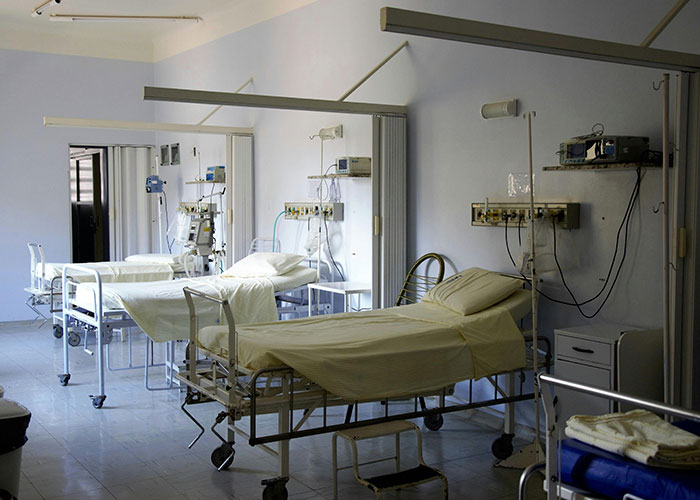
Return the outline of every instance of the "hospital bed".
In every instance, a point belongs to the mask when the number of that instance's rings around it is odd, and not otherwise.
[[[278,459],[279,477],[264,481],[263,499],[287,498],[285,485],[289,475],[289,440],[298,438],[391,421],[430,417],[446,413],[502,404],[511,412],[513,403],[533,398],[534,394],[525,391],[523,371],[527,368],[526,344],[532,347],[532,339],[521,332],[515,322],[530,313],[531,292],[519,290],[479,311],[467,315],[450,310],[438,304],[425,302],[378,310],[329,315],[274,323],[238,326],[229,303],[200,291],[184,288],[190,312],[189,363],[175,376],[189,388],[181,408],[200,430],[190,447],[203,435],[205,428],[187,409],[188,405],[214,401],[224,406],[210,428],[222,443],[211,455],[212,463],[220,470],[230,467],[234,457],[234,434],[245,436],[251,446],[258,446]],[[222,307],[227,326],[202,326],[201,305],[212,302]],[[494,387],[493,397],[478,397],[473,390],[474,382],[481,378],[491,379]],[[456,401],[451,397],[456,383],[464,381],[470,386],[468,400]],[[268,414],[276,415],[277,432],[259,424],[259,417]],[[432,409],[419,403],[430,397],[437,403]],[[226,421],[226,439],[215,429]],[[238,423],[245,417],[250,417],[247,431]],[[191,362],[203,356],[207,362]],[[346,411],[333,411],[333,407],[343,407]],[[277,450],[268,445],[277,441]],[[384,403],[377,413],[377,402]],[[405,404],[393,404],[397,398]]]
[[[700,475],[698,468],[687,470],[651,466],[576,440],[562,437],[565,422],[558,421],[558,408],[552,389],[562,388],[627,404],[662,415],[667,415],[681,420],[673,425],[700,436],[700,413],[682,408],[613,391],[605,390],[558,378],[545,374],[538,375],[546,417],[546,462],[532,465],[522,473],[518,499],[524,500],[528,480],[537,470],[546,469],[544,484],[548,500],[558,499],[585,500],[611,499],[640,500],[682,500],[700,498]]]
[[[193,263],[191,254],[137,254],[128,257],[123,261],[85,263],[80,265],[99,272],[103,282],[138,282],[164,280],[170,280],[176,277],[188,276],[192,273]],[[42,245],[35,243],[27,243],[30,254],[30,286],[24,289],[29,295],[25,303],[43,320],[42,325],[49,319],[38,306],[49,305],[49,313],[53,315],[53,336],[61,339],[63,332],[61,310],[61,279],[65,263],[47,263]],[[87,282],[92,279],[92,274],[80,274],[76,273],[73,278]]]
[[[109,348],[114,330],[137,327],[147,335],[145,373],[147,378],[152,342],[171,342],[166,349],[166,387],[173,387],[174,349],[172,342],[187,339],[189,335],[189,315],[182,289],[187,286],[233,301],[236,305],[235,310],[243,323],[273,321],[278,318],[275,293],[300,287],[316,280],[316,270],[302,265],[295,265],[284,273],[262,277],[231,277],[220,275],[137,283],[104,283],[100,272],[81,265],[68,264],[64,268],[62,283],[62,315],[68,334],[64,336],[63,350],[64,358],[64,372],[58,376],[61,385],[67,385],[70,379],[69,346],[75,346],[83,342],[86,350],[92,354],[89,341],[94,337],[98,376],[98,393],[91,396],[93,407],[101,408],[106,398],[104,378],[105,368],[109,360]],[[208,316],[214,324],[219,320],[218,306],[208,308]],[[92,276],[89,281],[72,278],[75,274]]]

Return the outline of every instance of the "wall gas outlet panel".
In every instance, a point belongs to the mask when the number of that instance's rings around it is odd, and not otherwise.
[[[307,220],[319,212],[319,206],[327,221],[343,221],[343,203],[330,203],[308,202],[285,202],[284,206],[285,212],[285,219],[292,220]]]
[[[180,202],[178,209],[180,211],[187,215],[213,214],[217,214],[217,207],[215,203],[197,202]]]
[[[480,202],[471,204],[471,226],[502,227],[506,226],[517,227],[526,227],[530,214],[530,203],[525,203],[491,202],[487,203]],[[564,229],[578,229],[580,225],[580,203],[566,203],[546,202],[544,203],[535,203],[535,219],[545,217],[554,218],[559,226]]]

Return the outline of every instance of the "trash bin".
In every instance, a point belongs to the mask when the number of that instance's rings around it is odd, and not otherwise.
[[[23,406],[18,403],[4,398],[0,398],[0,500],[19,498],[19,488],[21,464],[21,454],[23,446],[27,440],[26,433],[31,416],[30,412]]]

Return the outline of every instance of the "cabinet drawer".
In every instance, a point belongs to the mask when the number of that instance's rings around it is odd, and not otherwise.
[[[559,334],[556,337],[556,354],[557,358],[562,357],[607,366],[612,366],[612,348],[611,344]]]
[[[606,399],[562,388],[557,388],[556,393],[559,399],[560,405],[559,415],[562,421],[566,421],[571,415],[582,414],[599,415],[613,411],[612,403]],[[610,390],[614,388],[610,370],[561,360],[554,365],[555,375],[563,379],[577,382],[583,384]]]

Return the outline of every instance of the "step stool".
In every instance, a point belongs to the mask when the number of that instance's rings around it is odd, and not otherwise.
[[[377,499],[381,499],[380,491],[398,489],[404,487],[413,486],[437,479],[442,480],[444,499],[448,500],[448,486],[447,479],[443,473],[436,469],[425,464],[422,454],[422,437],[419,427],[411,422],[400,420],[335,432],[332,440],[334,488],[333,493],[333,499],[338,500],[338,471],[352,468],[356,481],[374,491]],[[389,435],[395,435],[396,447],[395,456],[362,463],[358,463],[357,441]],[[409,431],[415,431],[417,439],[417,450],[418,466],[407,470],[401,470],[400,463],[400,434]],[[367,478],[359,477],[359,466],[381,462],[394,459],[396,466],[396,472]],[[337,450],[337,441],[338,437],[345,439],[350,443],[354,460],[351,466],[338,467]]]

